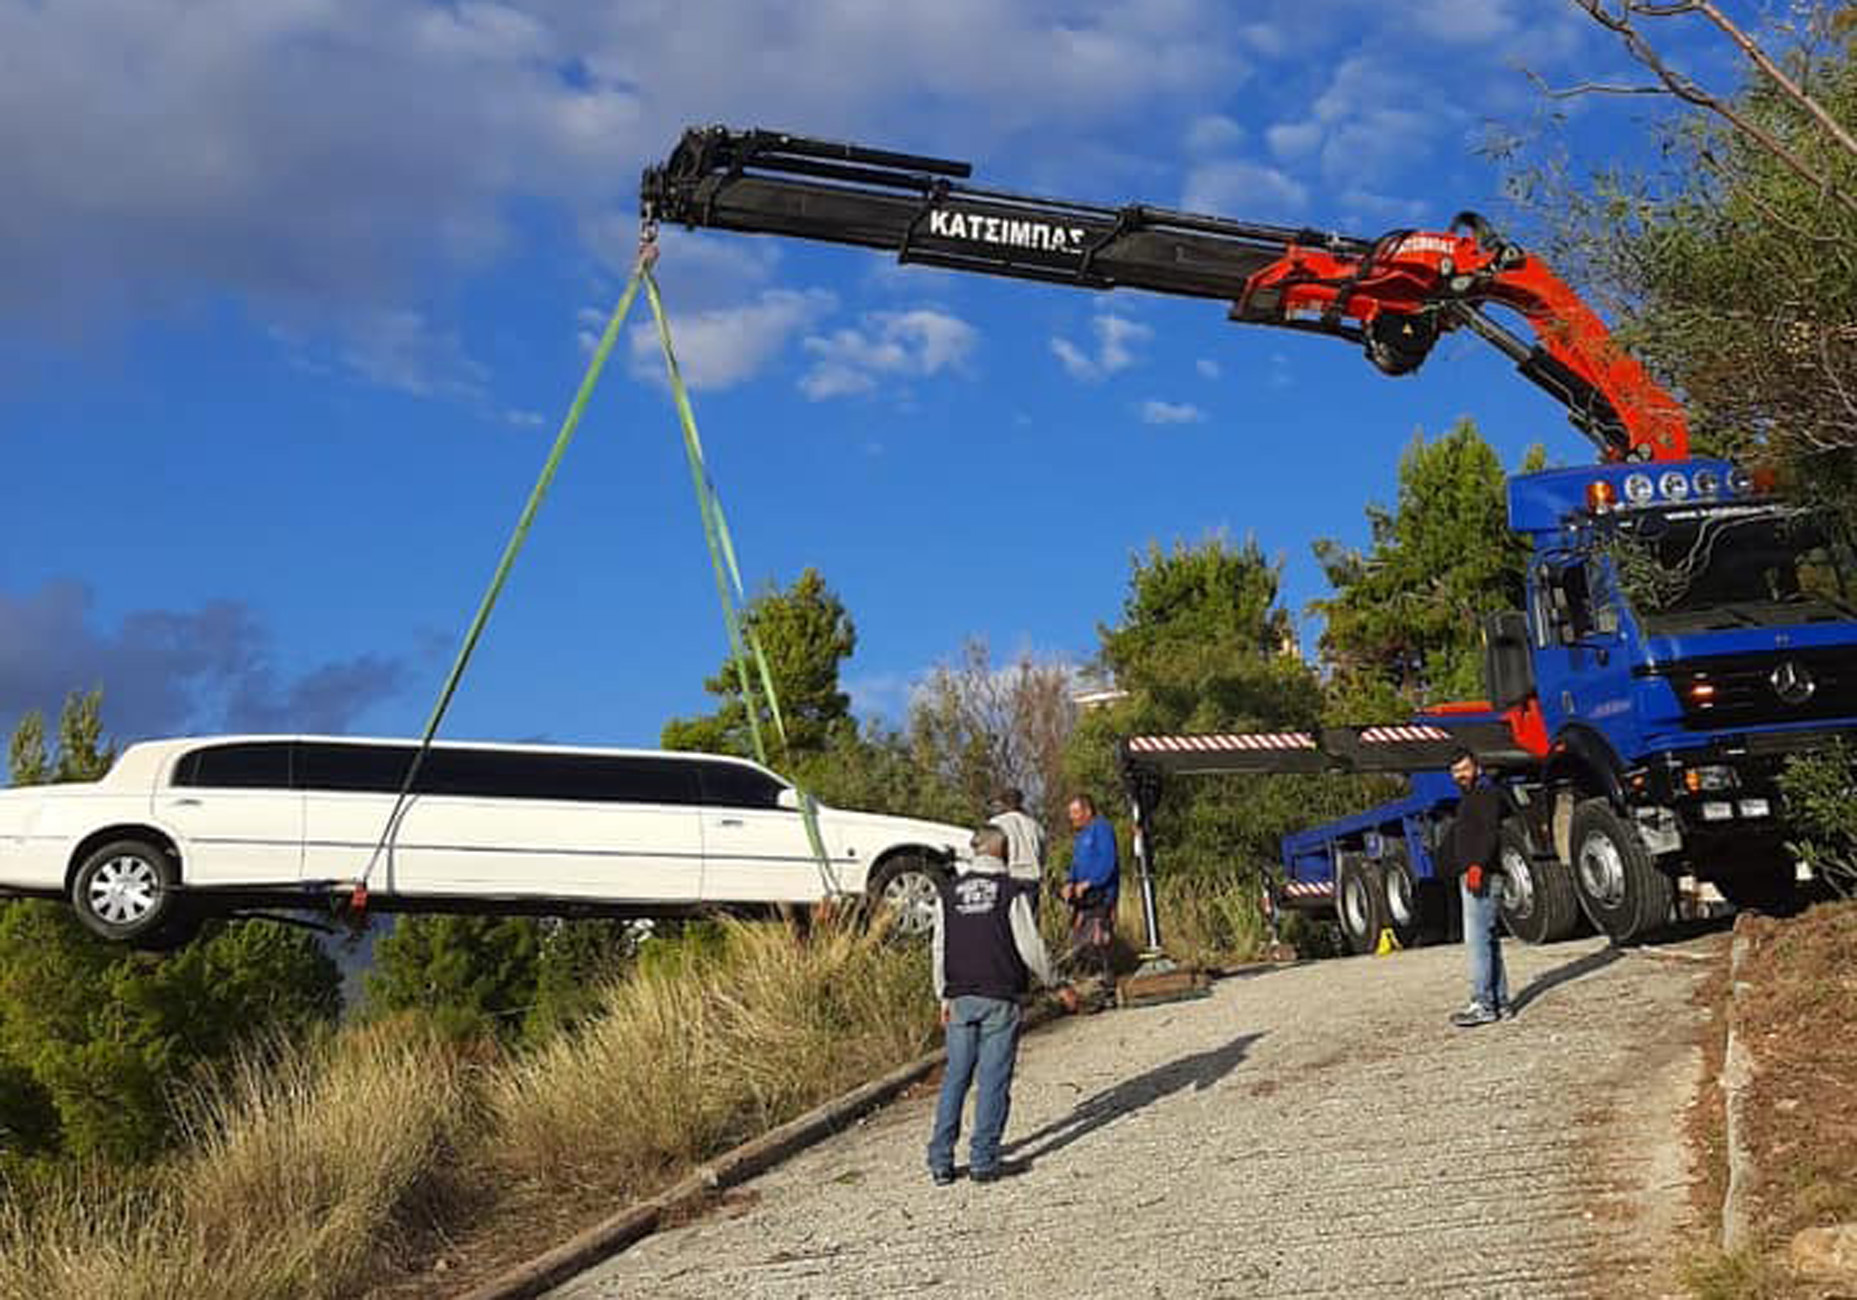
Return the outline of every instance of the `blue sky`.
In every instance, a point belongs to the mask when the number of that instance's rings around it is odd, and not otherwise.
[[[1474,152],[1489,122],[1524,123],[1542,109],[1522,64],[1554,83],[1629,76],[1623,55],[1564,0],[1122,0],[944,0],[932,5],[672,0],[424,4],[406,0],[0,0],[0,450],[0,726],[76,687],[104,686],[108,722],[122,736],[233,729],[415,733],[569,398],[632,251],[638,174],[695,122],[768,127],[972,160],[978,183],[1106,203],[1139,201],[1371,235],[1396,225],[1441,228],[1463,207],[1499,211],[1500,172]],[[1082,661],[1120,608],[1132,552],[1222,529],[1283,555],[1292,606],[1323,594],[1311,539],[1364,540],[1363,503],[1392,497],[1397,457],[1413,436],[1472,414],[1511,463],[1535,440],[1565,462],[1589,455],[1555,408],[1473,340],[1448,340],[1416,379],[1386,380],[1346,344],[1226,324],[1219,304],[1066,289],[898,267],[869,253],[755,237],[666,233],[661,277],[710,455],[751,585],[819,568],[851,609],[861,640],[844,676],[861,710],[899,714],[912,681],[978,634],[1003,656]],[[649,337],[624,339],[453,710],[447,735],[652,745],[666,717],[696,711],[725,644],[687,472]],[[1577,104],[1571,139],[1596,164],[1631,146],[1645,101]]]

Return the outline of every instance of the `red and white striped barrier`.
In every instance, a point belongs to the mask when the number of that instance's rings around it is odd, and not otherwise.
[[[1137,753],[1245,752],[1260,751],[1314,751],[1319,748],[1316,738],[1308,733],[1236,733],[1230,734],[1147,736],[1131,737],[1128,742],[1129,751]]]
[[[1281,887],[1281,893],[1287,897],[1325,897],[1334,894],[1334,882],[1300,882],[1293,881],[1284,883]]]
[[[1372,726],[1360,732],[1360,740],[1364,743],[1406,743],[1413,742],[1428,743],[1445,742],[1453,739],[1452,733],[1439,728],[1424,725]]]

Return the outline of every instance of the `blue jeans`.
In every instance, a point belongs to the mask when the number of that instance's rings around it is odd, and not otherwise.
[[[1470,1000],[1492,1011],[1500,1011],[1509,1005],[1509,993],[1500,945],[1499,917],[1500,881],[1491,881],[1482,898],[1473,895],[1460,877],[1460,893],[1463,905],[1463,932],[1469,960]]]
[[[950,1000],[951,1016],[945,1030],[947,1062],[927,1157],[931,1172],[952,1171],[966,1093],[978,1074],[974,1122],[969,1151],[971,1172],[987,1172],[998,1167],[1000,1143],[1010,1111],[1010,1091],[1022,1014],[1018,1002],[977,996],[958,996]]]

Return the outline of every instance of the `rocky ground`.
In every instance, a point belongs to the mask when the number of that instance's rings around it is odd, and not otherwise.
[[[735,1192],[717,1213],[649,1239],[557,1290],[562,1300],[626,1297],[1072,1296],[1108,1298],[1322,1296],[1639,1296],[1675,1294],[1689,1179],[1680,1127],[1698,1081],[1701,1008],[1691,996],[1721,935],[1625,953],[1591,940],[1540,948],[1506,944],[1519,1017],[1471,1032],[1451,1029],[1445,1016],[1463,1000],[1463,950],[1453,947],[1265,970],[1220,982],[1208,999],[1065,1020],[1026,1039],[1007,1150],[1026,1170],[992,1185],[931,1186],[922,1161],[933,1095],[909,1098]]]

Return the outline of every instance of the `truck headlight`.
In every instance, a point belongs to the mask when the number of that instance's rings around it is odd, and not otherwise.
[[[1739,785],[1738,772],[1730,765],[1704,765],[1686,768],[1683,774],[1684,788],[1691,793],[1717,792],[1737,789]]]

